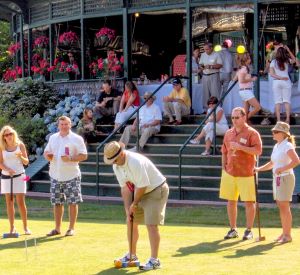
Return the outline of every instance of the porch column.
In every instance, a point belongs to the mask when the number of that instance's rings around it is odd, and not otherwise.
[[[189,92],[191,100],[192,102],[192,87],[193,83],[192,78],[192,65],[191,61],[192,55],[192,11],[190,5],[190,0],[186,0],[186,62],[187,66],[186,70],[186,74],[189,78],[187,81],[187,88]],[[191,111],[191,114],[193,114],[193,108]]]
[[[128,1],[124,0],[123,5],[123,46],[124,66],[124,77],[131,81],[132,77],[132,58],[131,53],[132,55],[132,50],[131,27],[131,16],[128,12]]]
[[[22,78],[24,78],[25,69],[24,54],[24,46],[23,39],[24,41],[23,37],[24,39],[23,30],[23,14],[19,14],[20,31],[20,54],[22,74]]]

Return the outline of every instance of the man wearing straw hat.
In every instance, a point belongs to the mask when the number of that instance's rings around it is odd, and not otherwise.
[[[146,104],[140,109],[139,114],[139,127],[141,135],[139,142],[140,149],[142,150],[150,137],[156,134],[160,131],[160,126],[162,119],[162,115],[160,110],[158,106],[153,101],[157,98],[154,96],[150,97],[151,93],[147,91],[144,95],[145,100],[149,99]],[[128,125],[125,129],[121,137],[120,142],[124,143],[126,147],[130,139],[131,134],[137,134],[137,119],[135,119],[132,125]],[[130,150],[134,151],[136,150],[136,146]]]
[[[142,221],[147,227],[151,251],[151,255],[147,263],[140,266],[140,270],[150,270],[160,268],[161,266],[158,256],[160,237],[158,225],[164,225],[165,210],[169,192],[169,188],[166,179],[150,160],[144,156],[140,154],[126,150],[124,144],[120,142],[114,141],[105,145],[104,150],[104,163],[113,165],[113,169],[121,188],[121,194],[123,199],[127,223],[127,235],[129,247],[129,252],[122,258],[115,260],[125,264],[131,261],[137,261],[136,249],[138,238],[138,226]]]

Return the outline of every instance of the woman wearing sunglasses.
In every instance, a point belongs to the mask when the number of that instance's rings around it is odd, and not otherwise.
[[[0,169],[2,170],[1,183],[1,193],[5,195],[7,211],[10,227],[10,233],[16,233],[16,229],[14,225],[14,218],[15,211],[14,204],[14,195],[15,195],[21,217],[23,223],[24,233],[29,236],[31,233],[27,225],[27,210],[25,202],[26,185],[24,165],[27,165],[29,162],[25,146],[20,140],[16,131],[12,127],[8,126],[4,126],[0,132]]]
[[[290,126],[284,122],[278,122],[272,130],[273,135],[273,139],[277,142],[274,147],[271,156],[271,160],[266,164],[256,168],[255,171],[259,172],[273,169],[273,195],[279,209],[282,228],[282,234],[275,240],[279,243],[286,243],[292,241],[291,233],[292,221],[292,216],[290,208],[290,201],[292,201],[292,197],[295,185],[295,176],[293,170],[293,168],[300,164],[299,158],[295,150],[295,145],[294,136],[291,136],[290,131]]]

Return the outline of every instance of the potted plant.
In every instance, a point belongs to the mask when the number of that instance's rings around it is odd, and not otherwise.
[[[70,32],[65,32],[59,36],[59,42],[61,45],[69,47],[74,46],[78,46],[79,39],[78,35],[74,32],[72,31],[68,31]]]
[[[115,30],[111,29],[107,27],[102,27],[96,34],[95,45],[98,46],[106,46],[115,38],[116,34]]]
[[[3,75],[3,81],[6,82],[10,82],[14,81],[18,78],[22,76],[22,68],[18,66],[17,66],[13,68],[8,68],[4,74]]]
[[[54,61],[54,65],[50,67],[49,67],[48,71],[51,72],[53,72],[53,77],[54,81],[59,81],[68,80],[70,79],[70,75],[74,75],[75,77],[74,76],[75,80],[79,74],[79,68],[76,62],[70,63],[67,62],[60,59],[61,58],[56,58]]]
[[[123,66],[124,60],[123,56],[119,59],[114,52],[115,51],[108,51],[108,53],[107,58],[103,59],[104,58],[99,58],[95,60],[92,61],[89,65],[90,72],[93,77],[98,78],[115,78],[120,76],[123,71]]]
[[[31,67],[31,71],[34,73],[33,78],[34,79],[38,80],[45,81],[45,77],[46,77],[49,75],[49,71],[50,65],[47,59],[45,59],[40,57],[38,58],[35,54],[34,59],[34,63]]]

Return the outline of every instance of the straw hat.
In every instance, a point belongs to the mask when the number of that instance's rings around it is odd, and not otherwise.
[[[104,148],[104,162],[107,164],[113,164],[114,162],[118,157],[125,147],[125,145],[121,142],[113,141],[111,142],[106,144]]]
[[[290,136],[290,125],[284,122],[278,121],[274,127],[273,126],[272,131],[277,131],[285,133],[288,136]]]
[[[150,97],[152,93],[150,92],[145,92],[144,96],[143,97],[146,101],[149,97],[150,99]],[[156,98],[156,96],[154,95],[152,97],[154,101]]]

